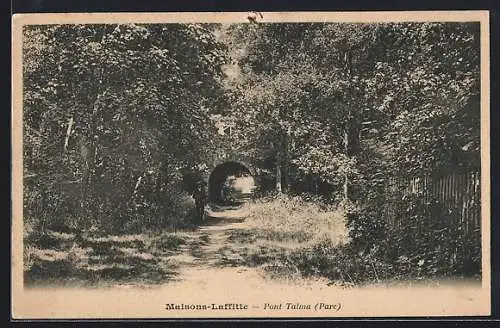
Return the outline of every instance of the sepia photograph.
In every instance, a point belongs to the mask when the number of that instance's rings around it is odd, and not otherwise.
[[[12,270],[13,316],[21,318],[158,318],[434,316],[490,315],[488,13],[483,11],[465,12],[373,13],[230,13],[22,15],[13,18],[13,247]]]

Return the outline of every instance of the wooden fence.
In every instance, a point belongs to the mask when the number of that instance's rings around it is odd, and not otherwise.
[[[480,229],[481,224],[480,189],[480,176],[479,172],[468,172],[464,173],[453,173],[443,176],[433,176],[429,174],[405,179],[392,179],[388,185],[388,200],[385,212],[388,222],[392,226],[404,224],[404,215],[402,211],[405,206],[405,200],[408,196],[415,195],[419,195],[424,198],[425,203],[429,204],[433,201],[437,201],[449,213],[452,220],[451,224],[455,227],[460,229],[466,234]]]

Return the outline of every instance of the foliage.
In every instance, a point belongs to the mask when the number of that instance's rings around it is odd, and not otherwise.
[[[42,229],[49,226],[61,228],[88,228],[92,226],[113,231],[137,229],[144,225],[169,226],[171,220],[183,220],[189,211],[189,196],[182,192],[180,169],[196,167],[210,158],[217,141],[215,130],[209,123],[209,108],[216,107],[222,76],[221,67],[226,60],[224,46],[216,41],[211,26],[170,24],[164,25],[109,24],[105,25],[59,25],[26,27],[24,38],[25,61],[24,74],[24,164],[26,205],[25,210],[27,219],[37,221]]]
[[[367,227],[379,232],[387,232],[377,237],[372,230],[358,231],[351,235],[353,242],[339,246],[331,243],[327,240],[305,247],[298,252],[292,253],[286,262],[297,267],[305,275],[315,274],[348,284],[355,284],[380,281],[417,279],[435,277],[444,277],[454,275],[474,276],[481,272],[481,252],[479,231],[465,233],[448,222],[455,219],[456,215],[445,209],[442,205],[435,201],[427,203],[421,196],[411,196],[405,200],[404,215],[399,226],[392,230],[377,229],[376,224],[380,224],[379,216],[375,216],[370,220],[365,219],[371,212],[362,213],[359,219],[362,223],[356,227]],[[371,247],[366,247],[368,242],[372,242]]]
[[[385,112],[389,121],[386,137],[389,152],[393,152],[392,163],[396,170],[411,172],[477,167],[479,163],[479,137],[480,127],[479,92],[479,25],[474,23],[460,24],[445,23],[405,24],[390,25],[382,37],[383,42],[388,45],[384,60],[376,62],[373,78],[368,81],[370,94],[379,98],[379,111]]]
[[[312,200],[304,200],[300,197],[278,196],[259,201],[251,205],[251,213],[246,222],[238,229],[230,231],[228,241],[235,244],[232,248],[246,265],[263,267],[271,273],[294,277],[298,275],[307,276],[312,275],[325,277],[340,283],[349,285],[400,280],[404,281],[427,278],[439,278],[453,276],[477,276],[481,269],[481,249],[479,231],[465,232],[450,224],[450,220],[455,220],[456,215],[436,201],[427,202],[422,196],[416,195],[405,198],[399,220],[401,224],[394,229],[387,230],[379,210],[374,207],[361,210],[354,207],[345,214],[338,211],[331,212],[320,199]],[[345,219],[350,228],[346,230]],[[245,246],[238,246],[238,242]]]
[[[229,30],[236,40],[240,40],[245,51],[238,59],[245,76],[241,87],[236,93],[233,109],[239,118],[244,107],[243,122],[254,122],[242,124],[242,138],[250,144],[256,144],[261,154],[270,158],[285,171],[285,181],[290,172],[296,169],[305,174],[314,174],[320,176],[323,180],[336,185],[342,184],[346,174],[350,177],[356,176],[355,159],[346,158],[343,132],[350,119],[346,102],[351,86],[342,55],[327,42],[337,42],[345,47],[350,44],[355,48],[354,34],[346,32],[343,27],[333,24],[272,24],[264,26],[232,26]],[[247,134],[253,139],[245,140]],[[326,64],[325,57],[330,60]]]
[[[412,195],[405,199],[407,205],[404,217],[400,219],[404,224],[399,225],[391,231],[388,237],[385,252],[388,260],[397,262],[402,273],[414,271],[416,267],[420,273],[431,275],[439,274],[444,275],[453,273],[472,274],[480,272],[481,252],[479,231],[467,232],[463,231],[460,226],[453,224],[456,219],[457,215],[435,200],[427,201],[420,195]]]
[[[424,202],[420,197],[404,199],[397,220],[404,223],[395,229],[388,229],[384,210],[389,179],[424,173],[478,169],[480,162],[479,24],[475,23],[315,24],[238,24],[226,26],[182,24],[154,25],[62,25],[27,27],[24,36],[24,140],[25,218],[35,230],[56,229],[62,230],[97,229],[116,232],[132,231],[150,227],[177,229],[190,217],[194,203],[185,191],[221,150],[239,153],[286,187],[295,186],[294,192],[300,193],[305,180],[326,184],[328,203],[341,203],[349,232],[344,230],[342,214],[325,211],[321,206],[290,197],[254,204],[248,232],[233,235],[259,246],[246,254],[248,261],[279,261],[306,274],[312,273],[355,283],[363,280],[479,272],[480,257],[479,231],[465,235],[445,222],[458,215],[444,211],[440,204]],[[219,137],[210,119],[217,112],[238,126],[229,137]],[[325,236],[321,231],[330,231],[348,233],[351,242],[343,244],[340,237]]]
[[[331,199],[342,200],[351,242],[348,246],[337,248],[326,242],[294,254],[288,261],[304,272],[315,272],[337,279],[354,282],[382,277],[443,275],[453,272],[479,272],[478,236],[463,236],[451,228],[457,224],[444,224],[443,218],[458,215],[437,211],[436,206],[408,199],[403,202],[400,213],[402,226],[392,231],[387,224],[385,203],[389,201],[387,187],[389,178],[406,177],[417,174],[477,169],[480,163],[479,154],[480,111],[479,104],[479,25],[474,23],[400,23],[396,24],[269,24],[257,26],[234,26],[232,32],[245,50],[238,58],[244,74],[234,109],[237,116],[244,109],[245,119],[259,123],[243,125],[244,135],[256,136],[249,143],[265,146],[270,157],[294,178],[312,175],[332,185]],[[273,133],[265,133],[258,125],[269,126]],[[476,251],[463,252],[469,246]]]
[[[350,200],[363,199],[373,185],[377,188],[388,175],[477,167],[479,160],[479,24],[433,23],[356,24],[312,23],[308,24],[289,24],[233,25],[226,29],[226,43],[241,50],[232,54],[239,67],[239,79],[233,78],[229,91],[233,100],[232,113],[241,128],[237,137],[237,146],[254,155],[260,161],[280,166],[285,173],[284,183],[292,172],[300,172],[299,176],[312,174],[329,183],[339,190],[348,182]]]

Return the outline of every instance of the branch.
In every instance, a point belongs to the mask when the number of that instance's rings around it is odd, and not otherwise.
[[[63,151],[66,152],[67,150],[69,139],[72,131],[72,127],[74,122],[73,117],[71,117],[68,122],[68,126],[64,143]]]

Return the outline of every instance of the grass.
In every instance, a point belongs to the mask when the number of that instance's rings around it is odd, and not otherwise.
[[[306,254],[308,250],[312,249],[321,244],[327,244],[332,247],[336,247],[345,244],[348,240],[344,214],[341,210],[326,206],[318,202],[305,201],[299,197],[290,197],[283,196],[267,200],[258,200],[248,204],[249,215],[239,229],[228,230],[228,240],[232,244],[219,249],[221,264],[242,264],[255,267],[259,266],[274,277],[285,277],[289,278],[298,277],[302,273],[296,260],[300,254]]]
[[[48,230],[43,235],[32,231],[25,236],[25,275],[27,285],[50,281],[60,285],[68,281],[78,281],[90,286],[98,286],[125,283],[138,283],[153,284],[166,282],[176,275],[179,268],[175,258],[183,253],[202,259],[212,252],[201,247],[213,245],[217,264],[225,267],[243,265],[262,267],[273,276],[283,276],[292,277],[300,273],[299,266],[293,260],[297,255],[322,243],[335,246],[346,242],[347,236],[343,213],[338,210],[326,207],[320,203],[306,202],[299,198],[280,197],[269,200],[256,201],[248,204],[250,216],[236,229],[227,229],[220,240],[208,234],[194,234],[189,231],[172,233],[168,232],[121,235],[84,234],[80,236]]]
[[[168,259],[185,241],[182,235],[173,233],[124,235],[94,236],[89,235],[79,236],[49,230],[42,234],[32,233],[25,237],[24,268],[25,282],[27,286],[42,284],[67,285],[73,283],[86,286],[111,285],[118,283],[156,284],[170,280],[177,273],[175,264],[170,263]]]
[[[234,232],[234,239],[246,239],[247,242],[258,240],[265,240],[289,246],[302,246],[320,241],[326,239],[330,240],[334,244],[339,244],[347,241],[347,230],[345,224],[344,215],[342,211],[337,209],[327,207],[318,203],[304,201],[299,197],[287,197],[283,196],[269,201],[258,201],[248,204],[250,216],[245,220],[244,230]]]
[[[349,242],[344,211],[313,201],[306,201],[298,197],[281,197],[257,200],[246,204],[249,215],[243,222],[212,230],[151,233],[123,235],[110,235],[84,234],[80,236],[48,230],[44,234],[30,230],[25,235],[24,261],[25,281],[28,285],[52,282],[58,286],[76,282],[88,286],[106,286],[116,284],[157,284],[167,282],[178,275],[183,265],[238,266],[258,267],[268,273],[271,278],[290,280],[310,276],[326,278],[343,285],[379,284],[390,281],[412,281],[432,277],[429,273],[433,267],[440,268],[440,263],[432,264],[415,257],[398,256],[395,260],[384,255],[390,245],[400,249],[402,244],[387,238],[373,249],[360,251]],[[428,258],[435,259],[436,255],[432,254]],[[428,251],[427,245],[421,251]]]
[[[415,263],[400,263],[399,259],[392,260],[386,256],[384,240],[379,246],[369,250],[359,250],[349,240],[344,211],[317,202],[305,201],[298,197],[281,196],[273,199],[256,201],[248,205],[250,214],[240,228],[228,231],[228,239],[232,244],[219,249],[222,264],[243,265],[263,268],[272,278],[289,279],[311,276],[323,277],[346,286],[378,284],[390,281],[418,281],[422,279],[449,277],[452,271],[433,275],[432,268],[442,266],[442,263],[432,264],[422,261]],[[401,247],[397,243],[394,247]]]

